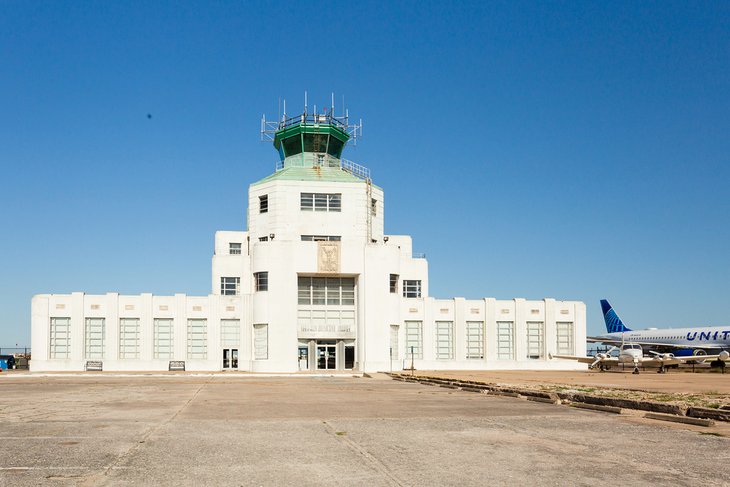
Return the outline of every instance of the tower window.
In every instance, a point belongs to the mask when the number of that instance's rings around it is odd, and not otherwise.
[[[240,286],[240,277],[221,277],[221,295],[238,295]]]
[[[397,274],[390,274],[389,279],[390,294],[391,293],[397,293],[398,291],[398,281],[399,275]]]
[[[268,195],[261,195],[263,196],[259,196],[259,205],[260,213],[267,213],[268,211]]]
[[[403,280],[403,297],[410,298],[421,298],[421,280]]]
[[[268,291],[268,271],[258,272],[254,273],[255,289],[257,291]]]
[[[301,241],[341,241],[341,236],[329,235],[301,235]]]
[[[371,213],[372,215],[376,215],[377,211],[377,200],[373,198],[371,200]]]
[[[234,255],[240,255],[241,253],[241,243],[236,243],[233,242],[229,243],[229,254]]]
[[[341,193],[300,193],[300,207],[302,211],[320,211],[341,212]]]

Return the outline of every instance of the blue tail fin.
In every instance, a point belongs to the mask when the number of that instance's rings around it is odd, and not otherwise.
[[[608,333],[619,333],[628,331],[632,331],[626,327],[611,306],[608,301],[604,299],[600,301],[606,327]]]

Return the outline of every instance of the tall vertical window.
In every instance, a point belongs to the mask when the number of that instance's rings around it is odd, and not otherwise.
[[[497,358],[505,360],[514,360],[514,322],[497,322]]]
[[[371,198],[371,203],[370,207],[371,215],[375,216],[377,212],[377,200],[373,198]]]
[[[399,360],[399,325],[390,325],[390,356],[391,360]]]
[[[104,318],[86,318],[85,323],[85,357],[89,359],[95,358],[99,359],[104,357],[105,320]]]
[[[241,253],[242,248],[242,244],[240,243],[231,242],[230,244],[229,242],[229,254],[234,255],[240,255]]]
[[[526,322],[527,338],[527,359],[539,359],[544,357],[544,322]]]
[[[454,358],[453,322],[449,321],[438,321],[435,323],[436,327],[436,359],[441,360],[449,360]]]
[[[238,295],[240,286],[240,277],[221,277],[221,295]]]
[[[421,280],[403,280],[403,297],[410,298],[421,298]]]
[[[128,359],[139,358],[140,342],[140,334],[139,319],[135,318],[120,318],[119,333],[119,359]]]
[[[300,209],[303,211],[320,211],[341,212],[341,193],[300,193]]]
[[[484,323],[480,321],[466,321],[466,342],[467,348],[466,359],[484,359]]]
[[[268,271],[258,272],[254,273],[255,289],[257,291],[268,291]]]
[[[398,281],[399,275],[397,274],[390,274],[389,277],[389,283],[390,293],[397,293],[398,291]]]
[[[153,330],[153,355],[155,359],[172,359],[173,357],[174,334],[173,319],[154,319]]]
[[[263,360],[268,359],[268,324],[254,324],[254,360]]]
[[[187,359],[207,359],[207,319],[188,319],[187,336]]]
[[[70,354],[70,318],[63,317],[65,318],[52,317],[50,320],[50,358],[69,358]]]
[[[262,213],[267,213],[268,211],[268,195],[261,195],[263,196],[259,196],[259,212]]]
[[[557,354],[570,355],[574,354],[574,331],[572,322],[556,322],[556,331],[557,341],[556,348]]]
[[[240,340],[240,320],[236,319],[221,319],[221,344],[223,348],[238,348]]]
[[[405,321],[406,331],[406,358],[410,360],[411,356],[416,359],[423,359],[422,340],[422,321]]]

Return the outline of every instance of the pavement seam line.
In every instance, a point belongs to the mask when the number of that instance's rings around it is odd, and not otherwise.
[[[210,378],[202,383],[190,398],[168,419],[158,424],[153,426],[138,440],[126,451],[120,455],[100,473],[86,478],[81,485],[89,485],[93,486],[98,485],[102,477],[108,479],[108,475],[110,471],[118,469],[120,463],[138,450],[141,444],[145,443],[155,432],[171,422],[194,400],[204,387],[210,383],[212,379]]]
[[[393,475],[388,467],[377,458],[344,434],[339,434],[330,424],[323,420],[322,422],[327,433],[331,434],[336,440],[341,442],[351,450],[365,459],[368,466],[372,468],[382,475],[391,484],[399,487],[403,487],[407,484],[403,484],[398,478]]]

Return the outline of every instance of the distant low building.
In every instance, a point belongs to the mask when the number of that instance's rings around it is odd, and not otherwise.
[[[418,369],[573,369],[581,366],[569,361],[547,361],[548,354],[580,354],[585,352],[586,315],[584,302],[555,300],[437,299],[429,296],[428,265],[425,256],[413,253],[410,236],[384,235],[384,192],[372,183],[368,169],[340,157],[345,145],[358,131],[346,118],[306,113],[271,124],[264,121],[262,133],[269,134],[280,156],[274,173],[249,187],[248,231],[217,231],[212,266],[212,293],[207,296],[168,296],[71,293],[35,295],[32,302],[32,371],[84,370],[88,365],[105,370],[132,371],[168,370],[171,365],[197,371],[236,370],[262,372],[398,370],[413,365]]]

